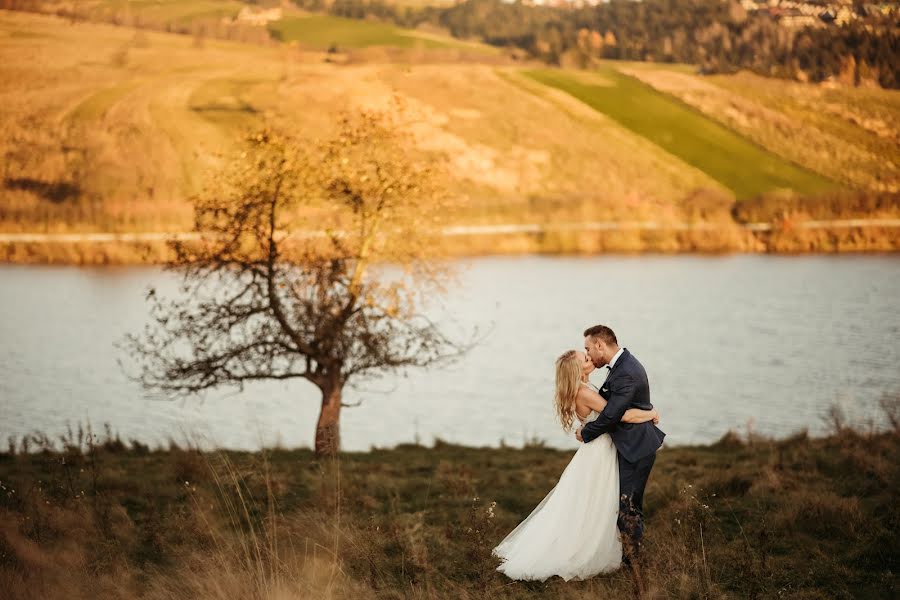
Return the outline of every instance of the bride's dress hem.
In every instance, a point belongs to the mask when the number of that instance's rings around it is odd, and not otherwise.
[[[567,575],[560,573],[554,573],[547,575],[533,575],[511,576],[506,573],[504,569],[505,560],[497,569],[497,571],[514,581],[533,581],[544,582],[555,577],[560,577],[564,582],[581,581],[586,581],[595,577],[609,575],[616,572],[621,569],[621,561],[613,566],[599,571],[595,573],[584,575]],[[492,555],[502,559],[503,557],[494,552]]]
[[[542,581],[558,575],[566,581],[589,579],[598,575],[611,573],[621,567],[622,548],[616,523],[619,505],[618,461],[616,451],[609,435],[602,435],[590,443],[580,445],[554,487],[530,514],[491,552],[504,562],[496,569],[513,580],[530,581]]]

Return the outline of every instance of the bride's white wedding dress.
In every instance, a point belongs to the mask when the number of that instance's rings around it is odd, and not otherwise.
[[[525,520],[516,527],[492,552],[504,561],[497,570],[516,580],[542,580],[557,575],[565,580],[586,579],[601,573],[613,571],[620,567],[622,551],[617,528],[619,486],[617,454],[609,434],[604,434],[588,444],[581,444],[555,486]],[[596,419],[599,413],[592,411],[582,423]]]

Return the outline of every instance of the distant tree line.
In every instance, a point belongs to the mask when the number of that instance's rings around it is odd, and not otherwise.
[[[781,26],[767,12],[748,12],[734,0],[617,0],[580,8],[565,8],[526,5],[519,1],[510,3],[499,0],[467,0],[449,8],[399,6],[376,0],[300,0],[296,3],[309,10],[326,11],[339,17],[384,19],[405,27],[415,27],[425,23],[447,28],[454,37],[481,40],[495,46],[518,48],[550,64],[588,64],[595,58],[691,63],[708,73],[732,72],[743,68],[765,75],[819,82],[834,77],[851,84],[876,83],[886,88],[900,88],[900,30],[895,17],[869,16],[842,27],[834,25],[793,29]]]
[[[735,0],[616,0],[579,8],[536,6],[499,0],[468,0],[447,8],[402,6],[382,0],[294,0],[294,4],[306,10],[357,19],[381,19],[410,29],[425,24],[446,28],[456,38],[481,40],[491,45],[519,49],[550,64],[587,65],[600,58],[697,64],[704,73],[725,73],[743,69],[770,76],[819,82],[833,78],[852,85],[877,84],[885,88],[900,89],[900,25],[896,14],[887,16],[865,15],[866,5],[857,0],[854,8],[861,17],[847,25],[798,28],[783,27],[765,11],[748,12]],[[265,36],[265,31],[210,22],[153,24],[115,14],[115,23],[242,40],[255,34]],[[23,10],[46,10],[48,3],[31,0],[0,0],[0,8]],[[254,0],[266,6],[274,0]],[[77,13],[62,15],[77,18]]]

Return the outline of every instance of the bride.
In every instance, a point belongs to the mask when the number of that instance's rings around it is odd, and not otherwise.
[[[598,574],[617,570],[621,564],[622,550],[616,523],[619,506],[619,482],[616,450],[609,435],[602,435],[591,443],[581,444],[555,486],[525,520],[520,523],[492,552],[503,561],[498,570],[515,580],[542,580],[557,575],[565,580],[586,579]],[[588,381],[588,376],[596,367],[584,352],[569,350],[557,359],[555,406],[557,416],[565,430],[570,431],[576,418],[583,424],[595,420],[607,403]],[[658,420],[657,410],[628,409],[622,418],[623,422],[637,423]]]

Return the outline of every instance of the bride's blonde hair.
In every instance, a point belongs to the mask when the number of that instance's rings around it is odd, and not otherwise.
[[[575,405],[575,400],[578,392],[583,370],[583,366],[577,351],[569,350],[560,356],[556,361],[556,381],[555,406],[557,417],[565,431],[570,432],[576,416]]]

